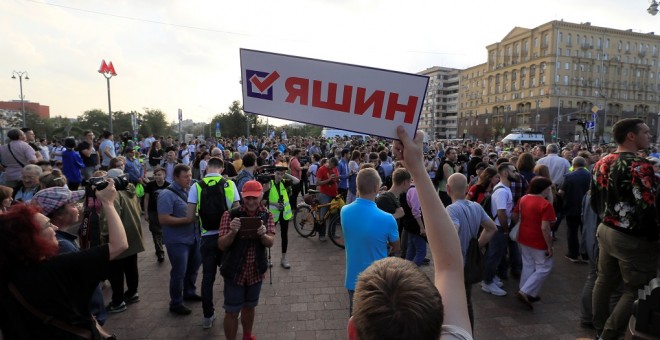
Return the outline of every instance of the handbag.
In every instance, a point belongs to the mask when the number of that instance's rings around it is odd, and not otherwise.
[[[474,284],[479,282],[483,280],[484,262],[483,254],[480,249],[476,233],[471,238],[469,242],[466,254],[464,269],[464,282],[468,284]],[[467,220],[469,221],[468,215],[464,210]]]

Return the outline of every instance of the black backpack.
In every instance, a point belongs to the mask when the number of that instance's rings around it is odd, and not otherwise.
[[[492,211],[492,197],[496,190],[504,188],[501,185],[500,187],[496,187],[490,195],[486,196],[481,204],[486,213],[491,219],[495,220],[495,216],[493,216]]]
[[[220,181],[210,180],[208,185],[203,179],[197,183],[200,189],[200,200],[198,203],[198,214],[201,226],[204,230],[218,230],[220,225],[221,220],[223,213],[230,209],[227,206],[225,193],[224,189],[229,187],[229,183],[222,177]]]

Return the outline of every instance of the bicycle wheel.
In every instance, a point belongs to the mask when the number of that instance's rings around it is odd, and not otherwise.
[[[343,233],[343,229],[341,225],[341,219],[338,214],[331,218],[328,234],[331,241],[337,246],[343,249],[345,248],[344,241],[345,241]]]
[[[295,229],[301,237],[309,237],[315,232],[315,228],[314,217],[309,206],[305,205],[302,205],[297,207],[293,217]]]

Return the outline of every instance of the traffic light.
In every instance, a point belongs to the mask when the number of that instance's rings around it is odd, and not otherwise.
[[[556,134],[555,130],[552,130],[551,133],[553,139],[556,139]]]

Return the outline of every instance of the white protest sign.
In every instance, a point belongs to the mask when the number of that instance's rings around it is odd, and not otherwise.
[[[427,89],[428,77],[419,75],[320,60],[245,49],[240,49],[244,112],[252,113],[383,137],[397,139],[396,126],[403,125],[409,135],[413,136],[417,128]]]

